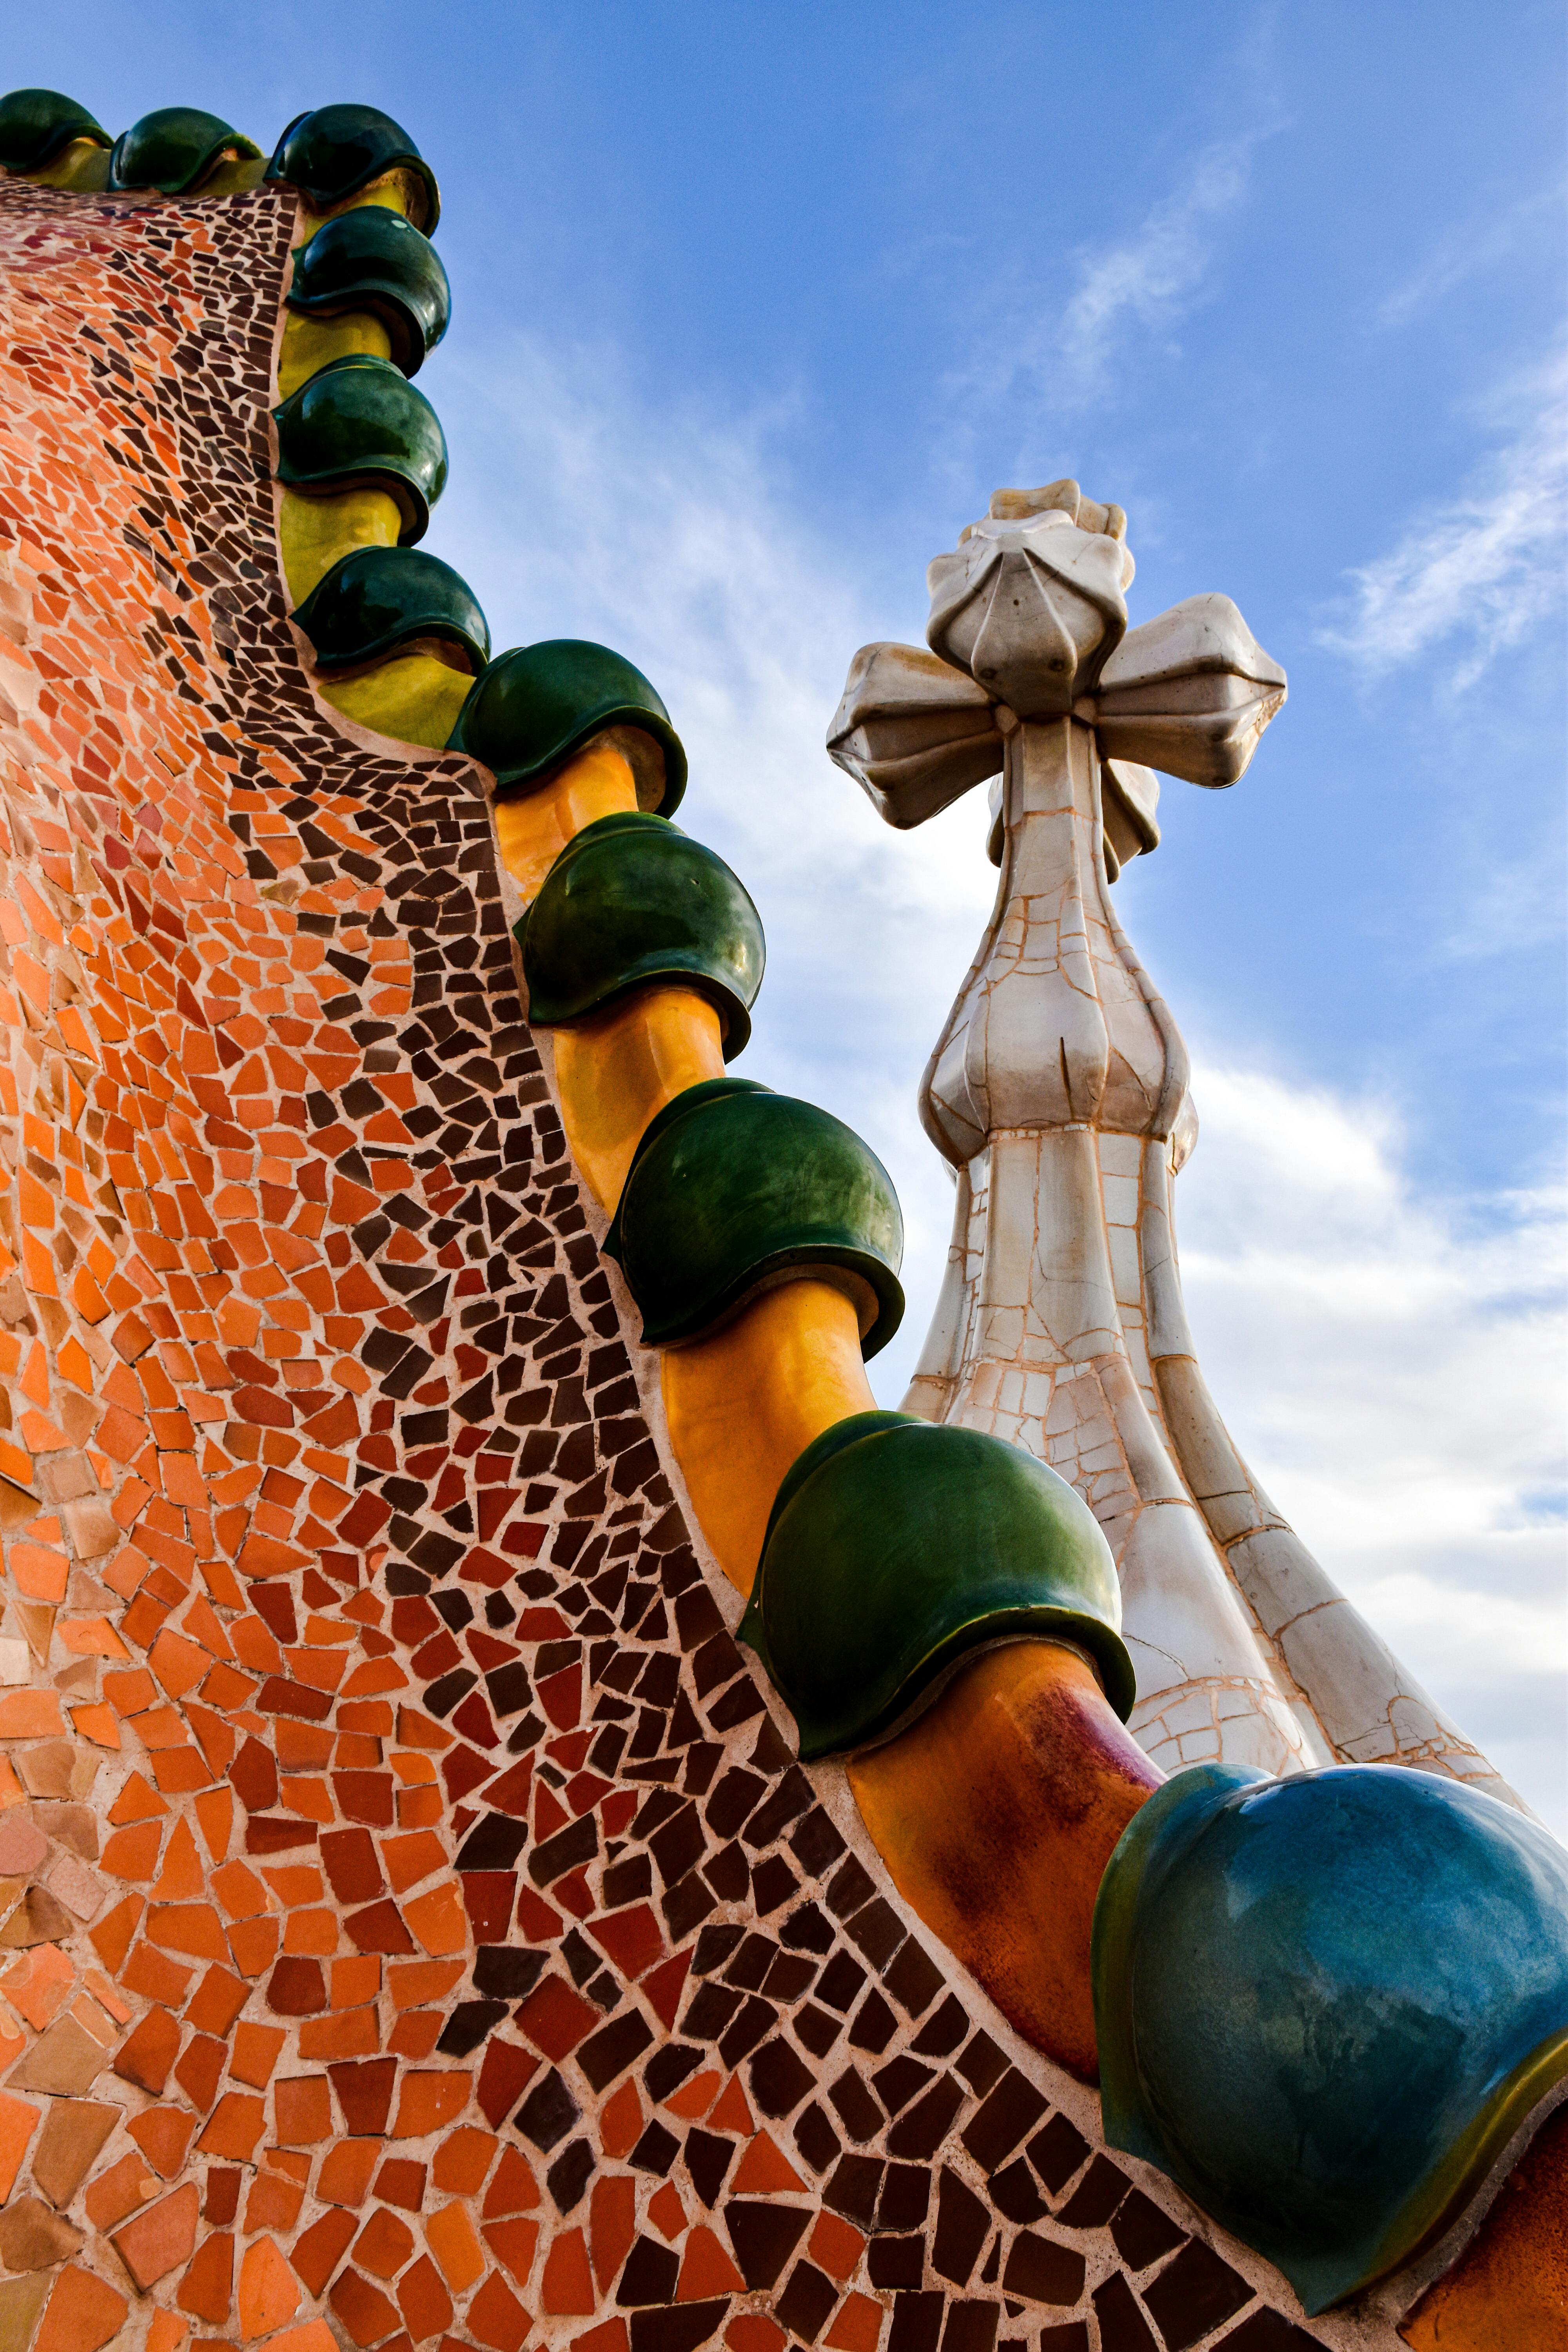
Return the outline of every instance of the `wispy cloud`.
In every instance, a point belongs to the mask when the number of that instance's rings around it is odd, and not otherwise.
[[[1460,285],[1515,256],[1539,221],[1559,218],[1563,193],[1560,184],[1534,193],[1500,210],[1492,206],[1482,220],[1469,222],[1446,235],[1418,268],[1383,299],[1376,313],[1380,325],[1393,329],[1402,328],[1434,308]]]
[[[1040,362],[1057,400],[1065,405],[1083,406],[1104,393],[1120,342],[1131,328],[1168,335],[1201,295],[1213,257],[1217,224],[1246,194],[1254,150],[1268,131],[1263,127],[1204,150],[1181,184],[1152,205],[1134,231],[1121,242],[1079,254],[1076,284],[1060,319],[1041,333]]]
[[[1568,354],[1513,383],[1493,406],[1514,422],[1510,439],[1489,457],[1450,502],[1424,509],[1388,552],[1351,572],[1349,594],[1318,634],[1320,643],[1346,656],[1371,677],[1413,664],[1440,646],[1453,646],[1449,688],[1459,692],[1473,685],[1498,654],[1527,638],[1562,603],[1568,505]]]
[[[1466,889],[1445,899],[1444,918],[1432,930],[1428,956],[1430,964],[1475,962],[1501,955],[1514,958],[1563,939],[1565,919],[1562,887],[1562,860],[1556,854],[1543,858],[1539,848],[1525,856],[1499,855],[1495,835],[1471,848]]]
[[[971,356],[944,383],[950,459],[962,467],[975,436],[974,418],[1025,383],[1058,423],[1114,400],[1129,343],[1137,333],[1171,343],[1181,322],[1206,296],[1222,221],[1246,196],[1254,151],[1276,128],[1266,110],[1249,130],[1203,149],[1174,186],[1152,204],[1134,227],[1113,241],[1082,247],[1064,263],[1015,264],[986,288],[977,306]]]
[[[1266,5],[1255,10],[1225,57],[1211,60],[1211,89],[1226,128],[1190,156],[1132,226],[1099,241],[1083,243],[1063,261],[1012,269],[988,290],[979,325],[983,354],[949,380],[950,406],[957,418],[1027,379],[1059,419],[1111,402],[1125,376],[1129,349],[1139,337],[1172,351],[1182,321],[1209,299],[1226,221],[1247,199],[1258,149],[1288,127],[1274,51],[1274,11]]]

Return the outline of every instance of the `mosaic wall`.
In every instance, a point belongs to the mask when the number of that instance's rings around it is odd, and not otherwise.
[[[265,2341],[278,2352],[421,2346],[866,2352],[1279,2352],[1399,2341],[1375,2313],[1300,2322],[1288,2288],[1144,2166],[1102,2152],[1093,2095],[1026,2050],[909,1918],[858,1829],[840,1770],[795,1765],[758,1673],[732,1639],[735,1599],[697,1557],[641,1407],[647,1373],[599,1255],[520,1001],[480,772],[459,756],[377,751],[314,698],[279,583],[267,414],[293,199],[270,191],[187,205],[125,203],[0,187],[5,316],[0,531],[0,729],[5,749],[5,1223],[0,1343],[13,1402],[0,1456],[7,1585],[1,1645],[0,2352]]]

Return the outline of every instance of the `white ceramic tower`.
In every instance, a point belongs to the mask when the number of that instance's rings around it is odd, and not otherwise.
[[[1389,1761],[1458,1776],[1517,1802],[1489,1765],[1417,1685],[1289,1528],[1238,1456],[1205,1386],[1183,1304],[1172,1214],[1172,1183],[1197,1136],[1181,1034],[1117,921],[1110,889],[1125,861],[1158,845],[1156,767],[1202,786],[1235,783],[1286,695],[1286,679],[1224,595],[1197,595],[1130,631],[1124,597],[1134,572],[1122,514],[1061,481],[1034,491],[1005,491],[931,570],[930,652],[881,644],[857,654],[828,748],[894,826],[912,826],[997,772],[990,851],[1002,870],[993,917],[924,1075],[921,1120],[958,1179],[954,1233],[943,1289],[905,1409],[992,1432],[1037,1454],[1076,1485],[1100,1517],[1122,1576],[1125,1631],[1139,1678],[1133,1732],[1165,1769],[1217,1758],[1279,1772],[1337,1761]]]

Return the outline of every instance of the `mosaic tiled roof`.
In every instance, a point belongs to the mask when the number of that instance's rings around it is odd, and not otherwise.
[[[5,791],[0,1004],[11,1027],[0,1348],[18,1401],[3,1454],[7,1606],[0,1706],[0,2342],[53,2352],[241,2341],[297,2352],[570,2344],[584,2352],[777,2352],[792,2342],[847,2352],[1279,2352],[1398,2341],[1375,2313],[1302,2323],[1287,2287],[1144,2165],[1104,2153],[1093,2095],[1024,2046],[897,1898],[834,1768],[802,1769],[761,1671],[732,1638],[739,1605],[699,1561],[644,1410],[649,1367],[593,1234],[521,1001],[482,779],[466,758],[377,744],[316,698],[279,577],[267,425],[294,199],[278,190],[153,206],[0,187],[5,467],[0,482],[0,732]]]

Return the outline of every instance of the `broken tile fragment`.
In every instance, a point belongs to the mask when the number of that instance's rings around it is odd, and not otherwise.
[[[115,2231],[111,2242],[139,2288],[144,2291],[189,2258],[194,2248],[199,2215],[200,2195],[194,2182],[184,2185]]]
[[[0,2214],[0,2263],[11,2273],[38,2270],[55,2264],[75,2252],[83,2242],[81,2233],[37,2197],[25,2196],[9,2203]]]
[[[52,2101],[31,2160],[34,2182],[57,2207],[68,2205],[123,2112],[113,2104],[65,2098]]]

